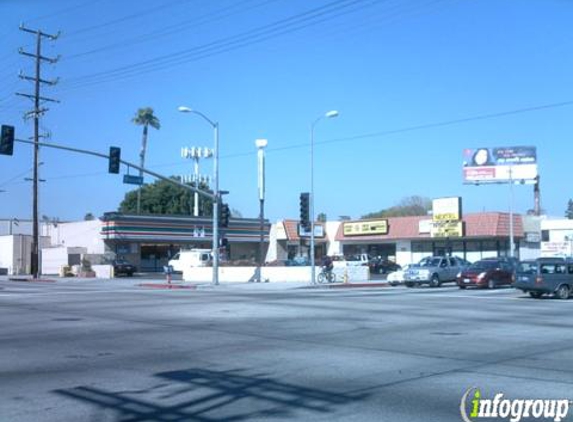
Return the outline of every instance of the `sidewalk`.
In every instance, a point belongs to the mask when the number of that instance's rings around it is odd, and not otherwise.
[[[90,286],[99,285],[122,286],[126,287],[156,289],[216,290],[271,291],[301,289],[327,290],[332,289],[359,288],[382,288],[391,286],[384,280],[369,280],[351,281],[347,283],[342,282],[319,284],[311,284],[307,281],[251,282],[221,282],[217,287],[209,281],[191,283],[173,279],[170,285],[163,276],[158,274],[157,277],[125,277],[109,279],[67,277],[51,276],[47,275],[35,280],[28,276],[0,276],[0,282],[16,283],[67,284],[74,284]]]

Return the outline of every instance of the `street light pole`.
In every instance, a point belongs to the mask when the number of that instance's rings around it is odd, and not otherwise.
[[[258,188],[260,211],[259,209],[260,228],[259,226],[260,231],[258,265],[256,276],[256,282],[262,282],[262,276],[261,272],[264,265],[264,207],[265,185],[265,162],[264,149],[268,144],[267,139],[256,139],[255,144],[258,150]]]
[[[510,194],[509,215],[509,228],[510,234],[509,239],[510,245],[510,257],[513,258],[514,256],[514,235],[513,212],[513,179],[512,166],[509,167],[510,190]]]
[[[310,244],[311,281],[311,285],[315,283],[315,225],[314,194],[314,131],[317,123],[324,118],[333,118],[338,116],[339,112],[335,110],[331,110],[316,119],[311,123],[310,132],[310,146],[311,176],[310,199],[310,223],[311,227]]]
[[[213,279],[212,283],[215,285],[219,285],[219,273],[218,269],[219,265],[219,205],[221,198],[219,190],[219,171],[218,167],[219,153],[219,123],[213,121],[199,111],[181,105],[178,109],[181,112],[193,113],[200,116],[212,126],[214,138],[214,154],[213,171],[214,193],[215,197],[213,201],[212,255],[213,255]]]

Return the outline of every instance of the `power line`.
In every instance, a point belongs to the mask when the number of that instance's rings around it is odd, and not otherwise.
[[[110,21],[101,23],[84,28],[74,31],[68,33],[68,35],[77,35],[95,31],[99,29],[108,27],[116,24],[123,23],[130,20],[137,19],[143,16],[165,9],[169,8],[175,5],[181,5],[181,0],[176,0],[171,2],[157,6],[129,15],[124,16]]]
[[[318,7],[305,12],[296,14],[284,19],[232,36],[223,38],[200,46],[161,56],[155,58],[109,70],[87,75],[73,79],[66,85],[66,90],[135,76],[163,69],[187,62],[202,59],[214,55],[244,47],[286,34],[291,33],[316,24],[324,22],[343,15],[355,12],[360,9],[375,4],[378,0],[336,0],[324,6]],[[367,3],[366,5],[360,6],[361,3]]]
[[[234,4],[232,6],[223,8],[193,19],[184,21],[174,25],[155,31],[151,32],[119,42],[95,48],[91,50],[67,56],[65,61],[68,61],[83,57],[113,50],[122,49],[148,41],[155,41],[163,37],[182,32],[202,26],[239,14],[241,14],[280,0],[266,0],[255,4],[246,8],[241,6],[252,2],[254,0],[245,0]]]
[[[319,141],[315,141],[315,145],[338,143],[371,138],[382,137],[397,134],[421,130],[448,126],[496,118],[556,108],[571,106],[573,105],[573,100],[546,104],[505,111],[485,114],[463,118],[410,126],[396,129],[367,133],[341,138]],[[295,149],[304,148],[308,148],[309,143],[301,143],[283,147],[273,148],[268,148],[267,152],[278,152]],[[106,172],[98,172],[96,173],[91,173],[64,175],[56,177],[51,177],[50,180],[57,179],[64,179],[93,176],[107,174]],[[257,153],[252,151],[250,152],[231,154],[221,156],[222,159],[235,158],[247,156],[252,156]],[[187,165],[189,164],[179,161],[172,163],[166,163],[150,166],[149,168],[171,167]]]
[[[33,18],[27,20],[28,23],[43,20],[50,18],[50,19],[56,17],[67,14],[78,9],[81,9],[99,3],[103,1],[109,1],[107,0],[91,0],[84,2],[68,7],[64,8]]]

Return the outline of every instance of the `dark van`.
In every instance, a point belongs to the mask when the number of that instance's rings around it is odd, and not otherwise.
[[[552,294],[561,299],[567,299],[570,295],[573,289],[573,260],[561,258],[539,258],[535,260],[526,260],[519,263],[515,275],[514,287],[528,294],[534,298],[539,298],[545,294]]]

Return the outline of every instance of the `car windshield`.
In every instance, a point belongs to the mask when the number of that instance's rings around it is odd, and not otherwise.
[[[121,260],[116,260],[115,263],[117,265],[129,265],[129,262],[125,260],[123,260],[119,259]]]
[[[424,258],[419,262],[418,266],[423,267],[436,267],[440,265],[441,259],[442,258]]]
[[[518,267],[518,272],[521,273],[532,274],[536,274],[537,272],[537,263],[533,262],[521,262]]]
[[[479,261],[473,264],[469,267],[469,270],[473,270],[478,271],[494,269],[501,266],[501,264],[497,261],[492,261]]]

